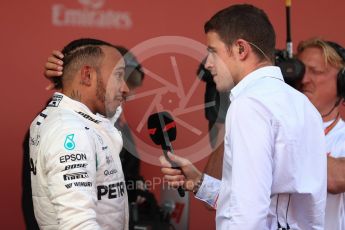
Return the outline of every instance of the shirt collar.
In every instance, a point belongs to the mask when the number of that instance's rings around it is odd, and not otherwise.
[[[255,81],[266,77],[276,78],[276,79],[284,81],[283,78],[280,68],[275,66],[265,66],[267,67],[262,67],[252,72],[247,75],[231,90],[230,95],[230,101],[232,101],[236,98],[244,91],[246,87]]]
[[[108,119],[102,116],[99,116],[91,112],[91,111],[87,106],[80,102],[72,99],[65,95],[61,93],[56,92],[53,96],[51,101],[48,105],[48,107],[55,107],[66,108],[74,111],[86,119],[98,124],[99,123],[107,120],[108,122]]]

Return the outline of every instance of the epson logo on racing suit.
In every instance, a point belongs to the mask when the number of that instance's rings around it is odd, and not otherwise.
[[[87,160],[86,154],[82,153],[74,153],[66,155],[60,157],[60,163],[65,163],[69,161],[74,161]]]
[[[87,178],[90,176],[86,173],[88,172],[79,172],[75,173],[67,174],[63,175],[63,179],[66,181],[67,180],[73,180],[78,179]]]
[[[110,170],[105,170],[104,173],[105,176],[111,175],[117,173],[117,170],[115,169],[111,169],[113,170],[108,171]]]
[[[97,186],[97,196],[98,200],[102,200],[102,197],[107,195],[108,199],[112,199],[123,196],[125,192],[125,187],[124,182],[119,182],[115,184],[103,185]]]
[[[86,168],[87,164],[88,163],[82,163],[80,164],[76,164],[66,165],[64,170],[61,171],[64,171],[77,168]]]

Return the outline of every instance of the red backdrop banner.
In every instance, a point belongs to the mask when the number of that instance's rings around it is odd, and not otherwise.
[[[2,229],[24,229],[24,223],[21,210],[21,175],[23,154],[22,149],[23,139],[31,121],[40,110],[53,92],[44,90],[48,83],[43,76],[43,65],[53,49],[60,49],[72,40],[83,37],[91,37],[101,39],[124,46],[132,50],[144,67],[147,75],[143,86],[139,89],[135,98],[125,104],[125,117],[134,132],[134,136],[143,160],[142,173],[146,179],[162,176],[158,165],[157,157],[161,154],[161,150],[151,144],[146,128],[146,119],[149,114],[163,109],[172,113],[176,118],[178,133],[174,145],[177,154],[183,155],[196,162],[199,168],[204,168],[209,150],[207,124],[203,109],[203,96],[205,85],[197,79],[196,68],[206,53],[204,42],[203,24],[217,11],[231,4],[241,3],[241,1],[212,0],[168,1],[151,0],[143,1],[87,0],[63,0],[29,1],[12,0],[2,2],[0,7],[1,55],[2,82],[0,86],[2,108],[1,113],[1,139],[2,153],[0,170],[2,205],[0,213]],[[292,37],[295,47],[299,41],[315,36],[320,36],[345,45],[345,38],[343,28],[343,12],[345,2],[333,0],[316,2],[311,0],[292,1],[291,17]],[[284,0],[248,0],[248,2],[264,9],[270,17],[277,34],[277,48],[285,48],[286,33]],[[212,229],[214,225],[214,212],[208,210],[199,202],[192,198],[190,209],[190,220],[189,229]],[[159,199],[159,188],[155,192]]]

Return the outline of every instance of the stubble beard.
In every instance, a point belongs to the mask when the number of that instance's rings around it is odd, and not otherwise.
[[[106,113],[108,113],[106,108],[105,101],[106,90],[104,86],[104,83],[100,75],[98,75],[97,79],[96,92],[96,96],[98,100],[99,101],[103,104],[105,113],[104,115],[109,115]]]
[[[99,100],[103,103],[105,103],[105,99],[106,89],[105,90],[103,79],[102,81],[101,77],[97,77],[97,81],[96,94],[97,99]]]

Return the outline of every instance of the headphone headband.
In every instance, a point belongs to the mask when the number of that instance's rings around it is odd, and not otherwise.
[[[326,41],[327,44],[333,48],[342,59],[345,63],[345,48],[338,44],[338,43],[330,41]]]

